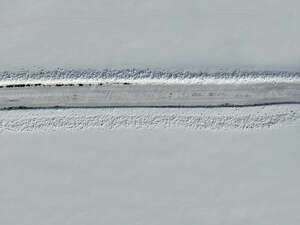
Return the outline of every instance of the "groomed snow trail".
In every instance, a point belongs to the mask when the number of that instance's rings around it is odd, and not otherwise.
[[[0,89],[0,109],[22,108],[67,107],[165,107],[183,107],[212,106],[234,106],[257,105],[287,103],[300,103],[300,83],[279,83],[237,84],[239,85],[229,84],[189,85],[158,85],[131,85],[130,83],[118,84],[100,84],[96,85],[89,85],[77,87],[72,84],[65,86],[58,84],[48,87],[20,87],[4,88]]]
[[[165,107],[170,106],[174,107],[217,106],[236,106],[290,103],[300,103],[300,74],[295,72],[246,71],[216,72],[199,72],[140,69],[106,70],[68,70],[59,69],[55,70],[44,70],[11,72],[7,71],[1,73],[0,90],[0,109],[15,108],[67,107],[127,107],[144,106]]]

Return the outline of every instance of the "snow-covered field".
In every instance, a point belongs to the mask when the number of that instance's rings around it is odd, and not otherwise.
[[[300,183],[298,179],[300,152],[300,0],[125,0],[71,0],[0,0],[0,224],[10,225],[55,224],[143,224],[269,225],[279,224],[298,225],[300,221]]]
[[[0,69],[26,68],[30,66],[84,68],[88,67],[95,68],[129,67],[191,68],[199,69],[233,67],[238,68],[243,67],[267,70],[299,70],[300,52],[299,10],[300,4],[299,0],[188,0],[84,0],[63,1],[59,0],[0,0]]]
[[[180,224],[238,225],[242,224],[253,225],[261,224],[266,225],[283,224],[298,225],[300,220],[299,213],[300,205],[299,156],[300,124],[279,129],[267,129],[244,131],[203,131],[177,128],[135,129],[100,130],[96,129],[69,132],[59,131],[48,133],[10,133],[1,134],[0,168],[0,223],[8,225],[55,224],[138,224],[142,225],[151,224]]]

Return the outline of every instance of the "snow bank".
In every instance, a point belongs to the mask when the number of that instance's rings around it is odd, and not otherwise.
[[[184,128],[200,130],[226,130],[231,129],[242,130],[268,128],[276,128],[293,124],[299,126],[300,120],[300,104],[296,105],[276,105],[249,107],[244,107],[222,108],[218,107],[214,108],[108,108],[74,109],[51,109],[19,110],[4,110],[0,111],[0,132],[7,132],[50,132],[58,130],[67,130],[71,131],[92,129],[93,128],[106,130],[124,128],[132,128],[137,129],[144,128],[148,129],[159,128]]]
[[[0,85],[6,85],[18,83],[33,84],[37,83],[48,84],[63,83],[61,84],[70,83],[84,83],[89,84],[102,82],[109,83],[122,83],[127,82],[141,84],[149,84],[153,83],[160,84],[164,83],[168,84],[173,83],[190,84],[221,83],[259,83],[268,82],[272,83],[279,82],[300,82],[300,72],[284,71],[272,71],[248,70],[219,69],[198,71],[169,69],[127,69],[105,69],[101,70],[91,69],[68,69],[58,68],[53,70],[37,68],[31,68],[33,69],[13,70],[4,70],[0,72]]]

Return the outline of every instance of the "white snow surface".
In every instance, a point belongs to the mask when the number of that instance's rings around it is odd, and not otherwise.
[[[274,105],[235,107],[208,107],[166,108],[144,107],[47,108],[0,110],[0,224],[10,225],[55,224],[93,224],[114,225],[118,224],[155,225],[199,224],[216,225],[268,225],[281,224],[300,225],[300,183],[298,178],[300,171],[300,104],[282,104]],[[154,84],[159,85],[228,85],[285,85],[286,90],[292,91],[291,86],[297,87],[292,100],[296,103],[300,76],[300,0],[86,0],[63,1],[59,0],[0,0],[0,82],[3,104],[7,101],[13,104],[24,97],[24,93],[8,86],[29,84],[35,86],[66,84],[128,83],[140,85]],[[287,92],[281,88],[273,93]],[[46,95],[49,89],[40,87]]]
[[[59,67],[71,69],[80,69],[93,68],[97,69],[114,68],[170,68],[197,69],[242,68],[266,70],[286,70],[299,71],[300,53],[300,32],[298,28],[300,19],[300,2],[296,0],[203,0],[125,0],[72,0],[72,2],[57,0],[0,0],[0,70],[21,68],[30,69],[34,66],[40,66],[46,68],[54,68]]]
[[[1,142],[0,161],[0,224],[11,225],[28,225],[37,224],[52,225],[60,224],[113,225],[117,224],[162,225],[200,224],[213,225],[268,225],[281,224],[298,225],[300,221],[300,183],[298,178],[300,173],[299,156],[300,125],[274,129],[239,131],[205,131],[180,128],[160,129],[130,129],[104,130],[94,129],[72,132],[59,131],[48,133],[1,133],[0,138]],[[48,115],[48,123],[44,123],[43,129],[59,124],[65,127],[72,126],[65,117],[58,117],[51,124],[51,113],[65,115],[54,111],[40,112],[27,111],[23,117],[18,111],[5,113],[6,120],[10,120],[10,126],[19,129],[38,125]],[[26,126],[26,118],[30,116],[37,118]],[[83,115],[72,111],[73,121]],[[129,117],[136,114],[130,111]],[[19,113],[19,120],[15,115]],[[153,115],[150,109],[149,116]],[[112,112],[114,116],[118,112]]]

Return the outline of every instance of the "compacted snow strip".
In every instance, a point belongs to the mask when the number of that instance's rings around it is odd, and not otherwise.
[[[216,69],[211,71],[197,71],[157,69],[76,69],[65,69],[59,68],[54,70],[40,69],[5,71],[0,72],[0,109],[15,108],[58,107],[76,107],[131,106],[217,106],[228,105],[232,106],[243,105],[254,105],[276,103],[300,103],[300,72],[286,71],[229,70]]]
[[[37,83],[33,84],[12,84],[4,86],[0,86],[0,109],[23,108],[60,107],[134,107],[138,106],[173,107],[220,106],[240,106],[269,104],[288,103],[300,103],[300,82],[290,82],[286,81],[280,82],[269,82],[267,81],[254,83],[250,82],[239,83],[227,81],[225,78],[224,82],[210,83],[194,83],[188,84],[172,83],[144,83],[143,84],[126,82],[122,83],[65,83],[61,82],[50,84]]]
[[[174,128],[178,127],[184,128],[204,130],[243,129],[254,129],[284,126],[290,124],[300,124],[300,104],[292,104],[290,105],[269,105],[269,106],[213,108],[107,108],[73,109],[54,109],[0,110],[0,131],[5,132],[9,131],[14,132],[45,132],[59,130],[77,130],[95,128],[106,129],[129,128]]]

